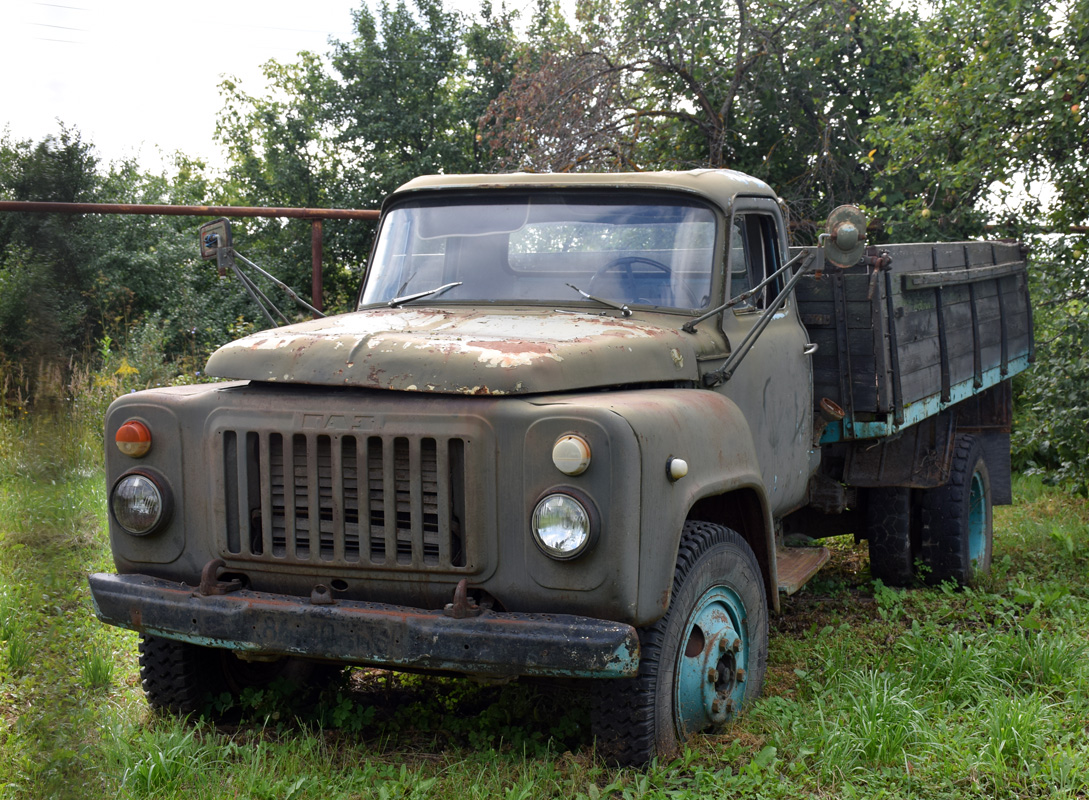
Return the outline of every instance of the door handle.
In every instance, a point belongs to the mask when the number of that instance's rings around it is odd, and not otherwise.
[[[808,356],[813,355],[819,349],[819,345],[816,343],[805,343],[803,350],[803,355]]]

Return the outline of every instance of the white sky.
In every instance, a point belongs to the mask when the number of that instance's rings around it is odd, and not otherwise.
[[[260,93],[263,87],[259,66],[271,58],[290,62],[301,49],[328,54],[330,38],[345,40],[352,38],[351,11],[360,6],[360,0],[193,0],[182,2],[155,0],[0,0],[0,134],[6,129],[13,138],[37,140],[59,131],[58,121],[78,129],[105,162],[135,155],[143,166],[156,170],[175,150],[207,159],[213,167],[220,164],[220,153],[213,141],[216,115],[223,105],[217,87],[223,74],[238,76],[247,92]],[[446,0],[446,8],[477,9],[474,0]]]

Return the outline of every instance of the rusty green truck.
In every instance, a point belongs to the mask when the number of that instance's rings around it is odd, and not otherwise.
[[[528,675],[586,679],[598,747],[616,762],[637,763],[675,750],[691,735],[727,724],[762,690],[770,613],[822,563],[828,551],[791,542],[849,533],[869,540],[873,575],[903,586],[920,579],[968,583],[991,563],[992,502],[1009,502],[1010,378],[1033,360],[1024,250],[1011,242],[865,246],[865,222],[850,208],[836,210],[820,247],[790,249],[781,203],[766,184],[736,172],[708,170],[683,173],[439,176],[415,179],[389,197],[354,311],[257,333],[217,350],[206,371],[232,382],[146,390],[117,399],[107,416],[110,535],[117,573],[90,577],[99,618],[140,632],[142,683],[152,706],[184,713],[201,707],[209,693],[240,690],[310,664],[358,664],[504,680]]]

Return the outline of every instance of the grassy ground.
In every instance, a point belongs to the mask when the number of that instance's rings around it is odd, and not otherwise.
[[[178,721],[149,714],[138,686],[135,636],[95,622],[84,575],[111,567],[104,532],[104,491],[96,430],[68,419],[0,421],[0,798],[74,797],[191,798],[373,798],[831,797],[1087,797],[1089,789],[1089,506],[1027,478],[1016,482],[1017,505],[996,511],[995,571],[984,586],[972,591],[887,589],[870,581],[864,545],[835,540],[833,562],[773,620],[769,675],[763,700],[722,735],[703,737],[679,759],[640,771],[606,769],[595,756],[577,686],[558,684],[481,687],[465,682],[355,670],[317,697],[292,698],[275,691],[248,694],[230,725]]]

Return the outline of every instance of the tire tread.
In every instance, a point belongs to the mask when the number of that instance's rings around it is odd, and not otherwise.
[[[594,681],[592,712],[592,726],[599,752],[611,763],[623,766],[640,766],[659,755],[655,721],[655,685],[665,641],[668,613],[652,625],[639,629],[641,652],[639,674],[633,678]],[[679,546],[671,597],[676,597],[681,587],[704,553],[717,544],[741,544],[757,576],[761,574],[747,543],[735,531],[713,523],[689,520],[685,526]]]
[[[910,586],[915,580],[915,548],[912,541],[912,502],[911,489],[907,487],[879,487],[869,489],[867,493],[866,519],[871,576],[890,586],[903,587]]]
[[[204,649],[182,642],[144,634],[139,643],[139,661],[142,686],[150,706],[154,709],[180,715],[196,713],[201,709],[207,696],[218,688],[213,679],[217,672]]]
[[[920,503],[921,559],[929,570],[925,580],[930,584],[937,585],[945,581],[952,581],[962,586],[969,585],[973,580],[972,568],[969,558],[969,527],[965,512],[970,501],[972,479],[977,466],[983,458],[981,445],[976,437],[962,433],[955,442],[949,481],[945,485],[924,491]]]

